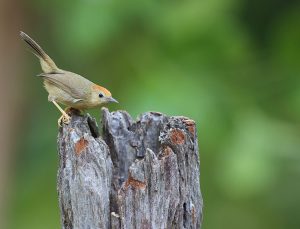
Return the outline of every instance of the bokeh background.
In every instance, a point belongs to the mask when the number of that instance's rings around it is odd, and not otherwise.
[[[27,49],[19,38],[19,31],[23,30],[36,39],[61,68],[78,73],[110,89],[120,104],[111,106],[110,110],[125,109],[134,117],[145,111],[158,111],[171,115],[185,115],[197,121],[201,163],[201,188],[204,199],[204,214],[203,229],[235,229],[300,228],[300,72],[300,2],[295,0],[197,0],[152,1],[138,0],[119,1],[115,0],[60,0],[44,1],[38,0],[18,1],[0,0],[0,127],[0,182],[1,213],[0,228],[17,229],[47,229],[60,228],[58,203],[56,189],[56,172],[58,164],[56,145],[58,110],[47,101],[47,94],[40,79],[34,76],[41,72],[38,61]],[[98,109],[89,112],[99,119],[101,113]]]

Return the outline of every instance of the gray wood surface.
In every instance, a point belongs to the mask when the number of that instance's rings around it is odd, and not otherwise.
[[[73,113],[71,123],[60,128],[58,137],[59,165],[57,185],[61,215],[62,229],[89,229],[124,228],[128,229],[135,228],[139,229],[174,228],[201,228],[203,202],[200,190],[200,170],[197,134],[195,122],[185,117],[169,117],[160,113],[150,112],[140,115],[137,121],[133,120],[127,112],[123,111],[109,112],[106,108],[102,108],[102,137],[99,137],[98,125],[89,115],[81,116]]]

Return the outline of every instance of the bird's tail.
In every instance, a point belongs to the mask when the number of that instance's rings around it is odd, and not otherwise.
[[[48,73],[57,73],[61,71],[56,65],[54,62],[44,51],[34,40],[25,33],[21,31],[20,34],[21,38],[30,46],[31,50],[35,56],[36,55],[39,58],[43,72]]]

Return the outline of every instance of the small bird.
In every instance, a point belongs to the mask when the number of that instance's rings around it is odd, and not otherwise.
[[[32,53],[39,58],[41,66],[43,73],[39,74],[39,77],[43,78],[44,82],[44,88],[49,92],[48,100],[54,104],[58,108],[62,115],[58,120],[58,125],[61,126],[61,122],[69,124],[71,117],[67,114],[66,110],[72,108],[82,111],[91,108],[99,107],[104,104],[113,102],[118,103],[112,96],[110,91],[103,87],[98,85],[79,75],[75,73],[63,70],[57,67],[55,63],[35,41],[25,33],[21,31],[20,34],[21,38],[28,44],[31,49]],[[63,110],[58,103],[65,105],[68,109]]]

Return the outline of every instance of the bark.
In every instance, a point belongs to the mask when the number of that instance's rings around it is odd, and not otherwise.
[[[198,152],[198,143],[195,122],[185,117],[169,117],[160,113],[150,112],[143,114],[135,121],[124,111],[110,112],[104,107],[102,119],[102,131],[103,138],[99,136],[97,124],[89,115],[83,116],[73,114],[71,124],[63,126],[60,130],[58,138],[58,146],[60,162],[58,174],[58,189],[62,228],[66,229],[109,228],[138,228],[195,228],[201,228],[203,203],[200,188],[200,168]]]

